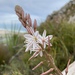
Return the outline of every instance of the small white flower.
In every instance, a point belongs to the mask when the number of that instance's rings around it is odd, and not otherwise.
[[[31,36],[31,34],[25,34],[24,36],[26,40],[25,39],[26,46],[25,44],[26,48],[26,52],[30,50],[31,51],[35,51],[37,49],[35,48],[39,46],[37,46],[38,44],[38,36],[40,35],[38,31],[34,32],[33,31]]]
[[[42,44],[45,50],[46,46],[47,44],[48,46],[48,40],[50,40],[52,39],[53,35],[50,35],[46,36],[46,31],[45,29],[42,35],[43,36],[39,36],[40,40],[39,39],[40,43],[41,44]],[[51,46],[52,46],[51,42],[50,45]],[[49,39],[48,38],[49,36]]]
[[[25,47],[26,47],[26,50],[25,50],[26,53],[28,51],[30,50],[30,54],[33,50],[34,54],[33,55],[35,55],[35,57],[39,55],[42,57],[43,56],[43,51],[41,46],[43,46],[44,49],[46,48],[46,45],[48,45],[49,44],[49,38],[50,38],[50,41],[52,39],[52,35],[48,35],[48,36],[46,36],[46,30],[45,29],[43,33],[42,36],[39,33],[38,31],[36,31],[34,32],[33,28],[30,27],[30,28],[28,28],[29,31],[31,34],[26,34],[24,36],[26,40],[25,40]],[[50,46],[51,46],[51,43]],[[36,54],[36,55],[35,54]]]

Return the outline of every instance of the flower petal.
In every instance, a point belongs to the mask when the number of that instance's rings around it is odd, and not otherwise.
[[[46,30],[45,29],[42,36],[43,36],[44,39],[46,36]]]
[[[52,35],[47,36],[50,38],[50,41],[53,37],[53,35]]]

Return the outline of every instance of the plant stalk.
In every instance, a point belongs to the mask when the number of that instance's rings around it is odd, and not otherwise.
[[[63,75],[59,69],[57,68],[51,55],[49,55],[45,50],[44,52],[46,57],[50,63],[53,68],[54,68],[56,73],[58,74],[56,75]]]

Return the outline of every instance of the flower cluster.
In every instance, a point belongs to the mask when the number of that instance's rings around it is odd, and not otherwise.
[[[46,30],[44,30],[42,35],[39,34],[39,31],[35,30],[37,29],[37,22],[35,19],[32,25],[32,21],[29,14],[25,14],[24,16],[24,12],[22,8],[23,7],[21,7],[18,5],[16,5],[15,10],[18,17],[23,26],[25,27],[28,33],[29,34],[26,34],[24,35],[25,39],[25,43],[24,41],[25,45],[24,45],[26,49],[25,52],[30,51],[30,53],[34,52],[34,53],[29,59],[29,60],[33,58],[34,57],[38,56],[39,54],[42,58],[42,56],[45,55],[47,59],[46,58],[46,63],[47,61],[51,66],[51,67],[48,71],[44,72],[41,74],[39,75],[46,75],[53,71],[54,69],[55,71],[54,75],[63,75],[59,69],[57,68],[51,55],[49,54],[45,51],[47,46],[48,46],[49,50],[51,45],[52,46],[50,42],[50,40],[51,40],[53,36],[51,35],[46,36]],[[35,69],[44,63],[45,61],[41,61],[39,64],[32,69],[33,71]],[[19,50],[18,54],[20,52]],[[49,74],[52,75],[54,74]],[[44,51],[44,54],[43,53]]]
[[[51,40],[53,36],[51,35],[46,36],[46,31],[45,29],[42,35],[42,36],[38,33],[40,32],[36,30],[37,28],[37,23],[35,19],[32,25],[32,22],[29,14],[25,14],[24,16],[24,12],[22,8],[23,7],[21,7],[17,5],[16,5],[15,9],[17,16],[18,16],[20,21],[24,27],[25,27],[28,32],[29,33],[24,35],[25,39],[25,43],[26,51],[25,49],[26,52],[30,50],[30,54],[32,52],[34,52],[34,56],[35,54],[36,56],[40,54],[41,58],[43,56],[43,52],[45,49],[47,45],[52,46],[50,42],[50,40]]]
[[[30,30],[31,34],[26,34],[24,35],[25,39],[25,43],[26,51],[25,49],[26,52],[30,50],[30,54],[32,51],[36,53],[33,54],[38,53],[36,55],[36,57],[39,53],[42,58],[43,55],[43,51],[44,51],[46,47],[49,43],[48,44],[49,41],[50,40],[51,40],[53,36],[51,35],[46,36],[46,31],[45,29],[41,37],[40,33],[39,35],[39,31],[33,31],[35,30],[31,27],[30,26],[28,30]],[[51,43],[50,43],[50,46],[52,46]]]

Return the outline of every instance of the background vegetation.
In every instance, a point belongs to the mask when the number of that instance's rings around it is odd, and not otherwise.
[[[23,34],[19,33],[16,34],[16,32],[12,34],[9,34],[11,35],[7,37],[6,35],[5,39],[6,37],[6,42],[1,42],[0,47],[0,73],[1,73],[0,75],[40,75],[40,72],[41,74],[44,70],[45,71],[50,68],[47,64],[48,63],[45,63],[41,66],[33,71],[32,70],[33,67],[37,65],[40,61],[41,60],[45,59],[43,58],[45,57],[40,58],[39,56],[35,59],[30,60],[32,61],[28,61],[28,60],[31,55],[30,56],[29,52],[25,53],[24,50],[25,52],[25,47],[22,51],[18,56],[16,56],[14,60],[10,63],[9,62],[9,61],[13,55],[15,55],[19,50],[19,49],[23,47],[24,43],[24,39]],[[44,29],[47,31],[47,35],[51,35],[49,34],[53,35],[53,39],[51,41],[52,45],[51,50],[47,53],[50,53],[53,57],[56,64],[61,71],[65,68],[67,63],[70,57],[72,63],[75,59],[75,24],[70,24],[67,22],[62,22],[59,24],[54,24],[50,22],[44,22],[36,29],[39,30],[39,31],[41,35]],[[47,50],[48,52],[48,49]]]

